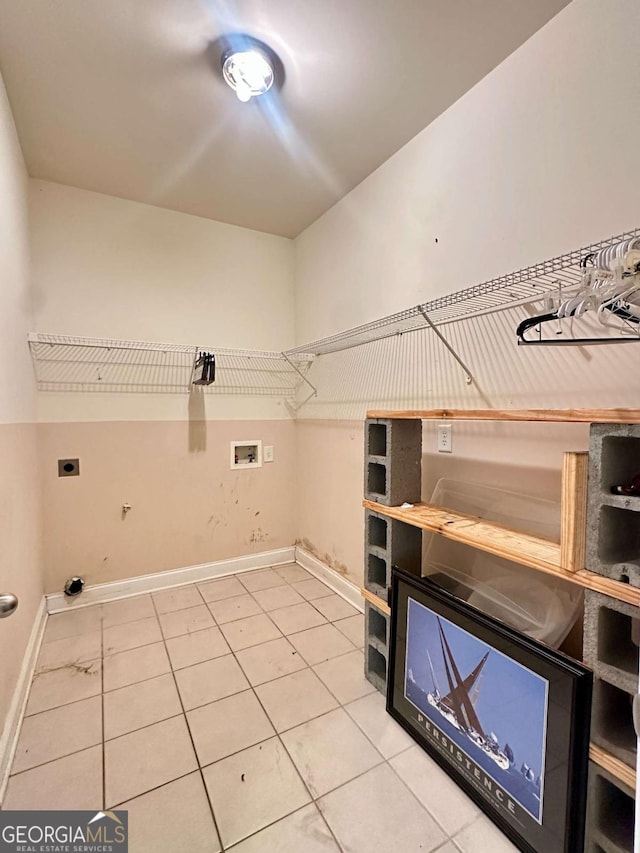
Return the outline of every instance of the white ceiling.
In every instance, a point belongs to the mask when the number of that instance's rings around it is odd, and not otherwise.
[[[28,168],[32,176],[286,236],[295,236],[415,135],[564,7],[566,0],[228,0],[0,0],[0,64]],[[263,40],[279,53],[287,77],[275,96],[242,105],[219,77],[213,41],[238,30]]]

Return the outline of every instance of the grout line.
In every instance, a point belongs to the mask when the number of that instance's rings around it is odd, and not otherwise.
[[[171,665],[171,674],[182,710],[182,714],[187,730],[196,762],[199,775],[210,810],[212,819],[218,840],[220,845],[221,853],[224,853],[224,846],[211,799],[204,777],[198,754],[189,723],[186,710],[182,698],[166,644],[166,640],[163,639],[166,653]],[[157,614],[157,609],[154,600],[153,605]]]
[[[105,724],[104,701],[104,648],[103,625],[103,614],[101,609],[100,616],[101,654],[101,692],[102,734],[102,747],[101,751],[102,759],[102,808],[106,810],[106,770],[105,737]]]
[[[168,782],[164,782],[161,784],[153,787],[125,800],[119,802],[109,807],[110,810],[114,810],[120,808],[125,803],[134,801],[148,794],[158,790],[180,780],[199,772],[195,769],[182,774],[173,779]]]
[[[67,754],[53,758],[41,763],[10,774],[10,778],[17,777],[34,770],[39,769],[53,763],[90,750],[101,746],[101,742],[97,742],[86,746]]]
[[[161,723],[167,722],[173,719],[179,718],[183,712],[181,710],[180,712],[171,714],[170,716],[161,718],[137,727],[133,729],[125,731],[111,737],[104,737],[103,743],[109,743],[119,739],[144,730]]]

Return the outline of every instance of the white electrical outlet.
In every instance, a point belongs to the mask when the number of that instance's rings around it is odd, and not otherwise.
[[[437,448],[438,452],[448,453],[452,453],[452,428],[451,424],[440,424],[437,429]]]
[[[266,463],[274,461],[274,446],[263,446],[263,461]]]

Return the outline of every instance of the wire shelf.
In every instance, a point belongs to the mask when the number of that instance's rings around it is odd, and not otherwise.
[[[640,236],[640,229],[635,229],[502,276],[432,300],[396,313],[318,340],[288,350],[284,353],[289,356],[297,356],[303,354],[323,355],[359,346],[389,337],[428,328],[424,313],[428,315],[433,325],[438,326],[541,300],[544,296],[558,291],[559,286],[566,293],[579,285],[581,278],[580,262],[586,255],[597,252],[625,239]]]
[[[38,389],[44,391],[183,393],[190,390],[194,361],[200,351],[216,353],[216,381],[210,386],[201,386],[206,393],[279,396],[293,399],[302,378],[314,357],[298,356],[290,360],[277,352],[103,339],[37,333],[29,335],[29,344],[34,364]]]

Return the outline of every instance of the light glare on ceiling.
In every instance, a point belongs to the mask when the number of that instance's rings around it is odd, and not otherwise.
[[[252,98],[266,93],[274,83],[274,70],[268,59],[263,52],[254,48],[250,49],[233,52],[226,56],[223,63],[223,75],[226,82],[235,92],[240,101],[247,102]]]

